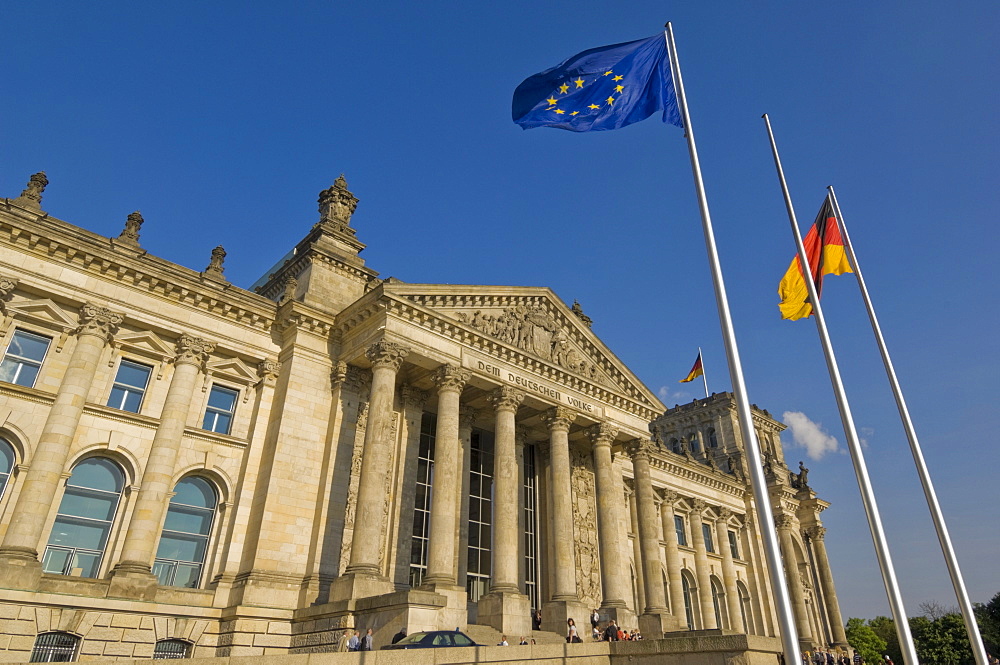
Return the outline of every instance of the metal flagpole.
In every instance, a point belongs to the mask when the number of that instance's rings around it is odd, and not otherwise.
[[[709,397],[708,387],[707,382],[707,375],[705,369],[705,365],[701,347],[699,347],[699,354],[698,358],[701,363],[702,375],[704,384],[705,392],[705,398]]]
[[[797,249],[802,274],[808,289],[809,297],[834,390],[868,521],[895,625],[896,632],[904,659],[908,665],[915,665],[919,663],[896,578],[874,494],[853,418],[826,325],[819,297],[799,230],[768,116],[764,115],[774,160]]]
[[[740,358],[733,327],[698,157],[694,134],[687,105],[671,24],[667,22],[665,33],[679,108],[684,125],[710,267],[712,274],[719,317],[739,419],[740,429],[746,448],[748,467],[764,544],[770,581],[777,596],[778,617],[786,665],[797,665],[800,661],[800,645],[787,584],[784,576],[773,513],[761,462],[762,456],[753,423],[751,409],[747,396]]]
[[[893,392],[919,476],[927,503],[933,519],[938,539],[948,567],[951,579],[965,623],[977,665],[988,665],[986,653],[972,607],[948,532],[907,406],[879,325],[878,320],[837,201],[834,189],[831,185],[828,189],[850,263],[854,268],[859,286]]]

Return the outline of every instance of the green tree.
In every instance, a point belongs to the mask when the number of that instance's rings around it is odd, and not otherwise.
[[[869,665],[874,665],[883,661],[882,656],[886,648],[886,641],[879,637],[873,629],[861,618],[849,618],[846,627],[846,634],[848,642],[853,649],[860,653],[865,662]]]
[[[1000,591],[986,604],[976,604],[975,613],[983,641],[987,651],[995,656],[1000,655]]]
[[[922,665],[974,665],[974,659],[963,618],[958,614],[948,614],[933,620],[923,616],[910,618],[909,622],[918,657]]]
[[[886,646],[883,653],[889,656],[896,665],[904,665],[901,649],[899,643],[894,620],[884,616],[879,616],[867,622],[877,636],[886,642]]]

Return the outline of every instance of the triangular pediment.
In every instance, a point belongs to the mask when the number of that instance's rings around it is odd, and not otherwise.
[[[172,346],[168,344],[152,331],[141,331],[143,332],[122,334],[117,337],[115,342],[116,346],[128,349],[139,354],[164,359],[174,356],[174,350]]]
[[[210,362],[207,366],[207,375],[224,378],[238,383],[247,384],[256,383],[259,379],[256,371],[237,358],[231,358]]]
[[[629,397],[661,413],[664,407],[656,397],[607,347],[590,329],[590,320],[570,308],[549,289],[541,287],[516,287],[398,284],[383,284],[385,291],[465,326],[520,351],[533,359],[538,359],[569,374],[607,390]]]
[[[10,304],[8,308],[13,317],[29,320],[62,330],[70,330],[76,328],[78,324],[77,320],[69,316],[65,310],[49,299],[37,299],[39,300],[21,301]]]

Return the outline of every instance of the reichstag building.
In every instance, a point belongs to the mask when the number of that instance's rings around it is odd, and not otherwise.
[[[727,392],[669,409],[593,334],[590,318],[543,287],[417,284],[382,278],[366,264],[351,219],[358,202],[342,176],[319,196],[319,218],[274,269],[247,290],[227,281],[221,246],[200,273],[149,254],[141,247],[141,215],[127,215],[121,235],[106,238],[48,215],[41,204],[47,178],[39,172],[18,197],[0,203],[0,661],[294,654],[333,650],[341,628],[373,628],[376,649],[400,630],[469,628],[513,635],[564,633],[568,616],[585,625],[592,610],[650,638],[683,630],[774,636],[779,628],[761,538],[734,401]],[[807,470],[789,471],[778,437],[784,426],[758,408],[753,423],[761,442],[802,647],[847,645],[819,516],[827,506],[808,485]],[[535,611],[541,612],[541,631],[531,631]]]

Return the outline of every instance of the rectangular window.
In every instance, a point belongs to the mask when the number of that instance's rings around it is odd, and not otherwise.
[[[3,359],[0,363],[0,381],[8,382],[27,387],[33,387],[51,339],[21,330],[15,330]]]
[[[535,459],[535,446],[525,445],[524,450],[524,509],[525,531],[524,535],[525,555],[525,591],[530,601],[532,609],[540,609],[541,605],[538,581],[538,530],[537,526],[538,498]]]
[[[232,420],[239,391],[213,384],[210,394],[203,423],[203,429],[219,433],[229,434],[231,430]]]
[[[728,536],[731,554],[734,559],[738,559],[740,558],[737,538],[737,534],[733,531],[728,531]]]
[[[470,462],[469,532],[466,588],[469,602],[475,602],[488,592],[492,567],[492,515],[494,443],[493,433],[473,428],[471,439]]]
[[[677,537],[678,545],[683,546],[688,546],[686,535],[684,517],[682,516],[674,516],[675,525],[675,529]]]
[[[712,535],[712,530],[711,526],[707,524],[702,524],[702,531],[705,544],[705,548],[707,552],[715,553],[714,541]]]
[[[121,360],[108,402],[108,406],[114,408],[135,413],[139,412],[151,372],[151,367],[125,360]]]
[[[410,585],[413,589],[420,585],[426,572],[429,535],[433,471],[433,459],[437,424],[436,415],[424,412],[422,416],[418,454],[418,464],[411,545],[410,574]]]

